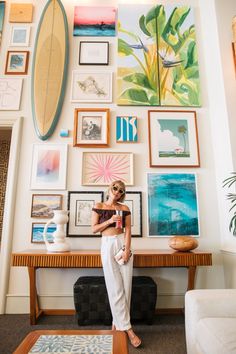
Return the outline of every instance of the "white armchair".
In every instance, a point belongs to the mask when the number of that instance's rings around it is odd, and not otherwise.
[[[185,330],[186,336],[187,354],[236,354],[236,289],[205,289],[203,290],[192,290],[187,292],[185,296]]]

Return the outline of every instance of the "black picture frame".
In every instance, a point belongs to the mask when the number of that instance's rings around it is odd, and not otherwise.
[[[124,202],[129,208],[131,212],[131,233],[132,237],[142,237],[142,192],[140,191],[126,191],[126,197]]]
[[[80,41],[79,48],[79,65],[108,65],[109,63],[109,42],[105,41]]]

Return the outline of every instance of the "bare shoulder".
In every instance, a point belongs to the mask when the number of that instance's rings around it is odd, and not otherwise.
[[[124,204],[123,206],[122,204],[122,210],[126,211],[130,211],[129,207],[128,206]]]
[[[94,208],[98,209],[102,209],[103,207],[103,203],[101,202],[97,202],[94,206]]]

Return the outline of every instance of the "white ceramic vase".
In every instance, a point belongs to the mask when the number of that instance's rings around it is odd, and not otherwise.
[[[55,209],[53,218],[47,222],[44,228],[43,236],[47,251],[52,252],[65,252],[70,251],[70,246],[67,242],[66,240],[65,225],[68,221],[68,211],[64,210],[56,210]],[[50,223],[55,223],[57,227],[55,232],[53,234],[53,243],[49,243],[47,239],[47,229]]]

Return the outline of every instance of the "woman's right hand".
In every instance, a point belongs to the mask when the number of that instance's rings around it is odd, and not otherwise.
[[[112,215],[112,216],[109,220],[109,222],[110,224],[118,222],[121,222],[122,220],[120,215],[117,215],[116,214]]]

